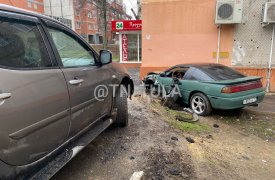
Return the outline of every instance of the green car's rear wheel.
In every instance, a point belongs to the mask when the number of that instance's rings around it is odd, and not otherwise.
[[[209,100],[204,94],[200,93],[196,93],[191,97],[190,102],[190,104],[193,111],[197,114],[201,116],[206,116],[210,114],[212,110],[212,108],[211,104]]]

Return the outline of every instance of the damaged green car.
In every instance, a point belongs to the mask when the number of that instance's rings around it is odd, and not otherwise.
[[[151,89],[153,88],[164,95],[169,94],[174,86],[175,79],[177,79],[177,88],[180,94],[179,100],[190,106],[193,111],[197,114],[203,116],[209,115],[212,111],[212,109],[216,109],[229,110],[240,109],[246,106],[256,106],[264,100],[265,92],[261,81],[262,77],[248,77],[226,66],[218,64],[193,64],[189,65],[178,65],[160,73],[150,72],[144,80],[144,82],[146,89]]]

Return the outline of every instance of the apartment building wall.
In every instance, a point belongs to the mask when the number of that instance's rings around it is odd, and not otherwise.
[[[102,38],[101,32],[100,25],[99,27],[100,21],[100,5],[93,1],[87,2],[89,1],[82,1],[80,2],[74,1],[74,9],[75,29],[77,33],[78,33],[91,44],[98,44],[100,40],[100,35]]]
[[[189,0],[142,0],[142,15],[143,23],[142,38],[143,60],[141,68],[141,76],[144,77],[148,71],[156,69],[163,69],[178,64],[199,62],[210,63],[216,63],[216,58],[212,55],[217,51],[218,33],[218,29],[214,22],[215,4],[216,0],[195,0],[197,1]],[[225,51],[231,51],[233,44],[232,38],[233,34],[233,26],[228,26],[223,28],[222,39],[223,39],[222,48]],[[222,63],[226,65],[231,65],[231,56],[228,57],[223,59]]]
[[[24,9],[39,13],[43,14],[44,12],[44,4],[43,0],[0,0],[0,3],[9,5]]]
[[[55,18],[59,18],[59,21],[63,22],[65,24],[75,30],[74,10],[73,1],[73,0],[44,0],[44,7],[45,11],[44,13],[49,16],[51,16]]]
[[[81,1],[74,1],[75,23],[75,28],[78,33],[89,42],[92,44],[99,44],[103,42],[102,33],[103,28],[102,9],[102,1],[98,0],[88,1],[90,0],[85,0]],[[117,37],[115,37],[115,32],[114,34],[111,30],[111,21],[113,20],[124,19],[128,19],[131,17],[126,14],[126,11],[123,6],[123,0],[110,0],[108,1],[107,10],[107,39],[109,43],[113,43],[112,40]]]

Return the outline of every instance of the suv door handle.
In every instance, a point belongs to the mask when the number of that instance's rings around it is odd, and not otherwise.
[[[1,93],[0,96],[0,100],[3,100],[7,99],[11,97],[11,93]]]
[[[84,82],[84,80],[82,79],[73,79],[75,80],[71,80],[68,82],[72,85],[78,85]]]

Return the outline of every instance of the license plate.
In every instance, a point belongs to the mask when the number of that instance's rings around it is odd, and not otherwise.
[[[248,100],[243,100],[243,103],[244,105],[253,103],[257,101],[257,98],[255,96],[254,98],[246,99]]]

